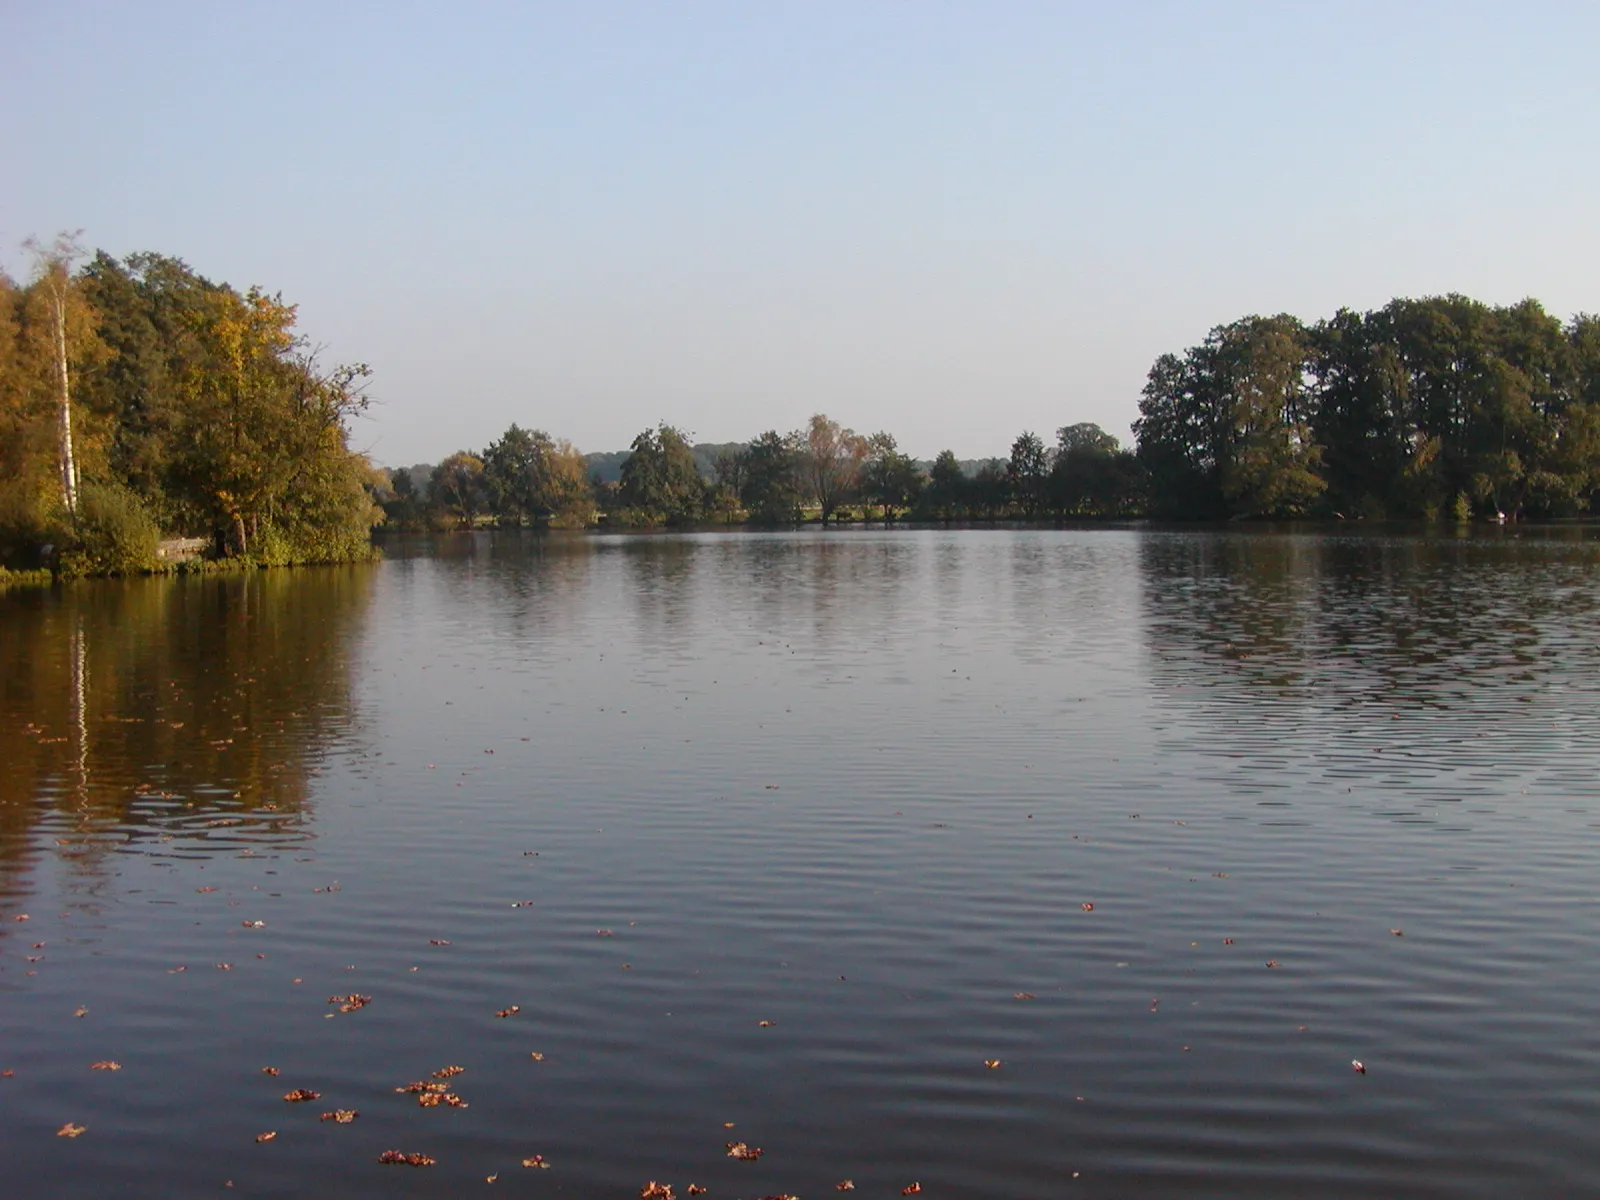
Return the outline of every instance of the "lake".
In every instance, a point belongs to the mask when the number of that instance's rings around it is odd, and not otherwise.
[[[1123,528],[553,537],[477,534],[406,545],[373,566],[86,584],[0,597],[0,1134],[11,1197],[637,1196],[649,1180],[726,1199],[830,1194],[847,1178],[864,1197],[994,1198],[1595,1196],[1600,1186],[1600,535],[1580,528],[1337,532]],[[432,1166],[378,1163],[389,1149],[435,1159]]]

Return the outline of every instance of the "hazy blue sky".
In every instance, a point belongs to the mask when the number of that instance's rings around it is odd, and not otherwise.
[[[911,453],[1003,454],[1016,433],[1092,419],[1125,438],[1150,361],[1245,313],[1287,311],[1307,317],[1453,289],[1496,303],[1534,295],[1560,316],[1600,308],[1600,4],[937,3],[201,4],[0,0],[0,256],[21,274],[20,239],[81,226],[90,245],[176,254],[208,277],[280,290],[333,358],[370,361],[380,405],[357,435],[382,463],[410,463],[485,444],[514,419],[595,449],[619,448],[661,418],[715,442],[795,427],[819,409],[864,432],[888,428]]]

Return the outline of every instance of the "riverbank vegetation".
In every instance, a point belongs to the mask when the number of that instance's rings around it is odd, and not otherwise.
[[[1592,515],[1600,485],[1600,318],[1580,315],[1564,325],[1533,301],[1497,308],[1454,295],[1391,303],[1367,314],[1345,310],[1310,326],[1291,316],[1249,317],[1213,329],[1198,346],[1156,360],[1143,390],[1132,449],[1092,423],[1064,424],[1050,444],[1030,430],[1016,437],[1006,458],[962,462],[950,449],[926,463],[905,456],[891,433],[859,434],[821,413],[795,432],[767,431],[745,443],[697,447],[682,430],[665,423],[640,433],[627,453],[582,456],[568,444],[514,425],[480,456],[461,450],[440,463],[392,471],[383,499],[391,520],[403,525],[461,529],[480,523],[639,526],[853,520],[1047,520],[1146,516],[1213,520],[1246,517],[1457,519]]]
[[[366,407],[364,365],[324,367],[315,349],[296,329],[296,309],[274,294],[210,282],[176,258],[142,253],[120,260],[101,252],[88,257],[70,237],[46,246],[31,244],[36,270],[25,285],[0,276],[0,566],[53,569],[59,574],[125,574],[159,569],[158,544],[165,537],[205,538],[213,559],[246,566],[341,561],[371,556],[369,529],[383,516],[372,498],[377,479],[368,461],[349,447],[349,422]]]

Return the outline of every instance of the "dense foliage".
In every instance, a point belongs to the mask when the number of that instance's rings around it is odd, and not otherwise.
[[[1600,478],[1600,318],[1581,315],[1564,325],[1533,300],[1498,308],[1455,295],[1399,301],[1365,314],[1345,310],[1310,327],[1289,316],[1251,317],[1214,329],[1200,346],[1157,360],[1145,388],[1138,424],[1139,458],[1148,472],[1153,512],[1185,516],[1336,514],[1375,517],[1565,516],[1591,512]]]
[[[80,266],[76,244],[64,238],[48,248],[36,247],[37,271],[25,287],[0,276],[0,562],[28,566],[46,544],[57,548],[56,566],[68,572],[125,573],[152,568],[161,535],[206,538],[216,554],[262,565],[345,560],[370,554],[369,531],[382,512],[373,505],[373,468],[348,445],[349,421],[364,408],[365,365],[324,369],[295,326],[295,307],[256,288],[243,292],[202,278],[180,260],[149,253],[118,260],[102,252]]]
[[[595,518],[620,527],[709,521],[783,525],[807,519],[960,520],[1162,517],[1212,520],[1239,517],[1546,517],[1590,514],[1600,491],[1600,318],[1580,315],[1564,326],[1533,301],[1498,309],[1458,296],[1404,300],[1363,315],[1346,310],[1311,326],[1287,315],[1245,318],[1212,330],[1198,347],[1158,358],[1145,383],[1133,450],[1093,423],[1063,425],[1051,445],[1031,430],[1017,436],[1007,458],[964,463],[949,449],[927,464],[908,457],[887,432],[863,436],[821,413],[790,434],[771,429],[747,443],[692,445],[686,433],[665,423],[640,433],[629,452],[587,455],[515,426],[482,456],[459,451],[440,464],[397,471],[387,505],[392,520],[466,528],[479,521],[580,524]],[[567,456],[559,490],[538,503],[514,501],[494,484],[498,447],[528,442]]]

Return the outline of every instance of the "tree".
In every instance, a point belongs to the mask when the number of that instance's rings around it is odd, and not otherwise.
[[[429,500],[432,507],[449,518],[457,528],[470,529],[485,506],[488,498],[482,459],[466,451],[457,451],[435,466],[429,481]]]
[[[506,432],[483,452],[484,480],[492,509],[501,521],[517,526],[528,520],[536,524],[553,523],[586,524],[592,508],[585,460],[569,443],[556,441],[542,430],[525,430],[513,423]]]
[[[879,432],[867,438],[867,455],[861,473],[864,497],[881,505],[885,522],[892,522],[896,511],[914,505],[923,485],[923,477],[917,462],[898,450],[895,437],[885,432]]]
[[[55,374],[58,471],[62,506],[73,521],[77,520],[79,474],[73,434],[74,429],[69,348],[69,326],[74,308],[82,308],[72,270],[74,261],[84,255],[76,233],[61,233],[48,247],[30,238],[24,245],[36,258],[35,282],[48,307],[52,366]]]
[[[739,496],[752,521],[769,525],[792,524],[800,520],[802,499],[801,472],[801,454],[798,435],[784,436],[772,429],[756,438],[742,455],[739,477]]]
[[[654,521],[680,525],[698,519],[704,508],[705,483],[699,473],[692,450],[684,433],[663,422],[656,429],[643,431],[633,441],[630,456],[623,465],[620,486],[620,497],[623,504]]]
[[[938,454],[930,469],[928,483],[923,493],[923,505],[937,518],[947,522],[964,511],[967,503],[968,481],[953,451],[946,448]]]
[[[1050,501],[1058,512],[1072,515],[1117,516],[1127,515],[1140,510],[1142,472],[1136,456],[1120,447],[1118,440],[1095,424],[1082,423],[1057,430],[1058,443],[1049,483]]]
[[[1024,515],[1030,518],[1039,515],[1048,501],[1048,483],[1051,464],[1050,456],[1041,439],[1034,433],[1025,430],[1013,443],[1005,469],[1005,476],[1011,499],[1021,508]]]
[[[1187,516],[1286,515],[1304,512],[1326,486],[1316,469],[1321,455],[1310,433],[1310,397],[1306,385],[1308,350],[1304,329],[1292,316],[1251,317],[1213,329],[1204,342],[1181,357],[1163,354],[1152,368],[1140,403],[1141,417],[1136,424],[1140,459],[1148,471],[1156,507],[1168,513]]]
[[[861,468],[867,454],[866,440],[823,414],[813,414],[806,430],[802,432],[804,447],[802,462],[806,482],[821,510],[821,521],[825,528],[836,511],[854,495],[859,485]]]

